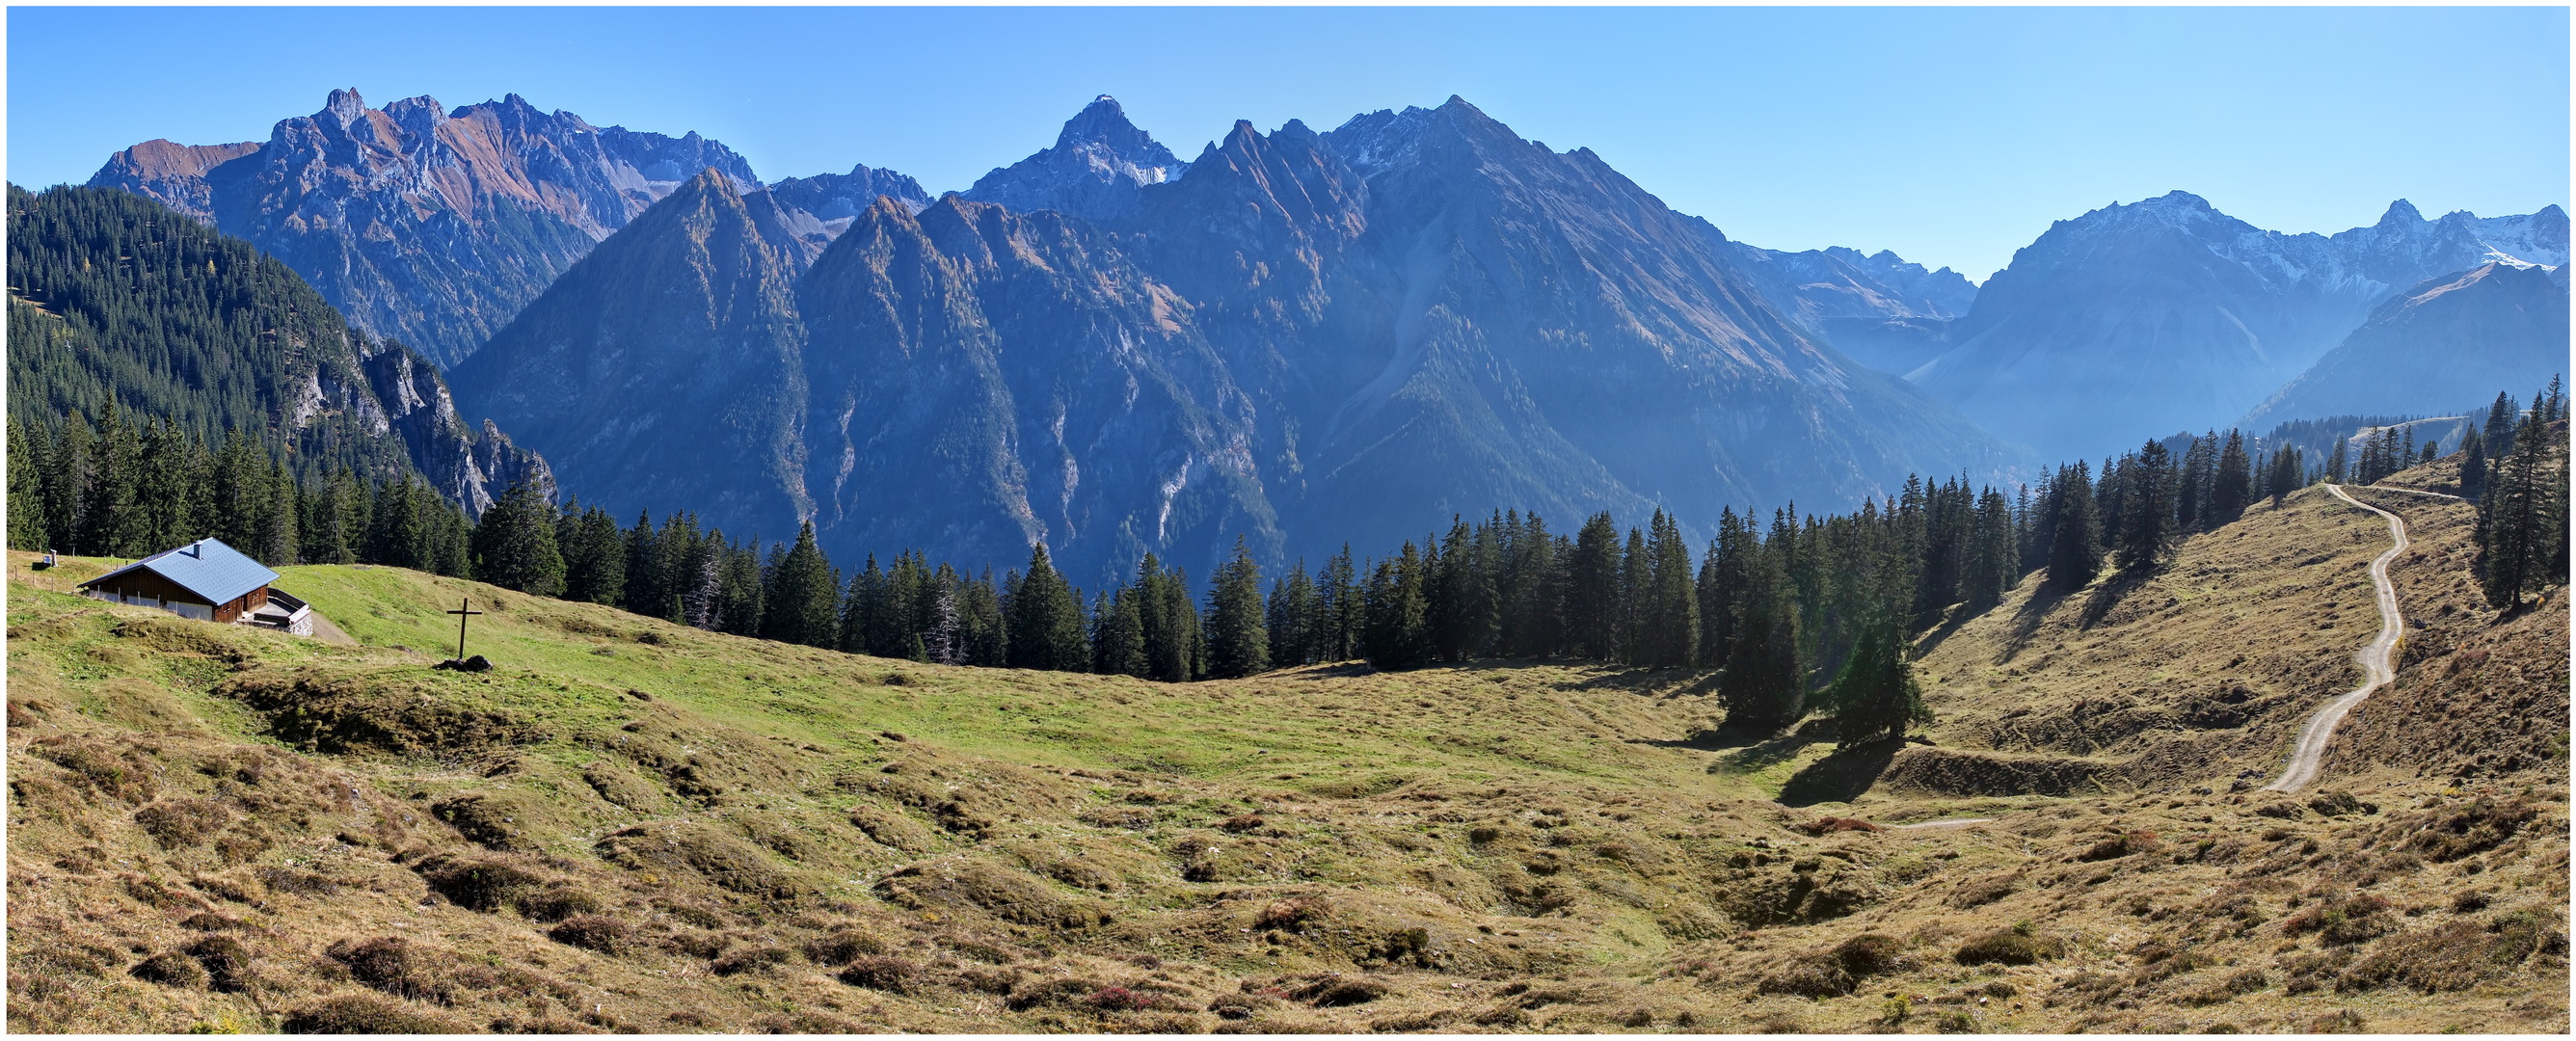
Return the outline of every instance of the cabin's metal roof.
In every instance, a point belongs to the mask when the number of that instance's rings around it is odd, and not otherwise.
[[[79,585],[85,590],[138,569],[149,570],[218,606],[273,582],[280,576],[274,571],[214,538],[206,538],[142,559]]]

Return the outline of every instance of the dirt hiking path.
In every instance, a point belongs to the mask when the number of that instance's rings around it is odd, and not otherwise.
[[[2325,487],[2339,499],[2386,519],[2394,545],[2372,561],[2369,571],[2383,625],[2375,639],[2356,653],[2355,659],[2365,670],[2365,682],[2359,687],[2326,703],[2307,723],[2282,776],[2264,788],[2271,791],[2294,792],[2313,782],[2319,773],[2322,757],[2337,727],[2354,706],[2394,678],[2393,656],[2404,626],[2387,568],[2410,545],[2403,521],[2394,514],[2362,503],[2348,495],[2341,485],[2329,483]]]

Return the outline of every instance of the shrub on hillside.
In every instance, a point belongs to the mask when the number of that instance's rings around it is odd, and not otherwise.
[[[1973,938],[1961,945],[1953,957],[1962,965],[2000,964],[2013,965],[2028,965],[2060,956],[2064,950],[2064,943],[2057,938],[2033,935],[2025,926],[2011,929],[2002,929]]]

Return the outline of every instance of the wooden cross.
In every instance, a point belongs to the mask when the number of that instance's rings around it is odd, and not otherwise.
[[[457,657],[459,661],[464,660],[466,624],[468,616],[481,614],[485,612],[470,609],[470,597],[461,600],[459,609],[443,612],[459,616],[459,648]]]

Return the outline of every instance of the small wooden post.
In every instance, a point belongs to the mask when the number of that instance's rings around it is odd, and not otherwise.
[[[470,597],[461,600],[460,609],[444,612],[459,616],[459,638],[457,660],[461,662],[465,659],[465,639],[468,616],[481,614],[485,612],[470,609]]]

